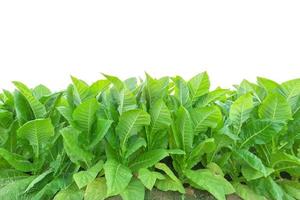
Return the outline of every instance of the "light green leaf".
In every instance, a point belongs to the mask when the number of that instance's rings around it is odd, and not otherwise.
[[[187,164],[187,169],[191,169],[193,167],[198,163],[201,161],[202,157],[205,153],[210,153],[214,151],[216,147],[215,140],[214,142],[214,138],[208,138],[200,143],[194,148],[193,149],[189,155],[186,162]]]
[[[32,92],[35,97],[35,98],[40,99],[45,96],[50,95],[51,93],[50,89],[49,89],[45,86],[41,84],[37,86],[32,90]]]
[[[250,92],[239,97],[231,106],[229,114],[229,118],[232,123],[237,130],[237,134],[239,134],[241,128],[243,123],[250,117],[250,114],[253,108],[253,98]]]
[[[143,185],[140,181],[140,180],[133,178],[135,179],[132,179],[126,188],[120,194],[123,200],[140,200],[144,199],[145,193],[145,189]]]
[[[96,99],[94,98],[90,99],[89,99],[83,102],[79,105],[76,108],[73,113],[73,118],[75,122],[82,131],[86,134],[89,140],[93,124],[95,122],[96,118],[96,113],[100,106]]]
[[[279,152],[279,151],[271,155],[271,165],[275,170],[280,172],[281,171],[288,171],[289,169],[293,169],[297,168],[300,169],[300,158],[299,158],[296,156],[282,152]]]
[[[104,166],[105,175],[107,186],[107,192],[108,196],[113,196],[121,193],[128,185],[131,179],[132,175],[132,174],[129,168],[118,162],[114,160],[107,160]]]
[[[272,80],[261,77],[257,77],[257,83],[262,87],[263,87],[268,94],[274,92],[272,91],[276,91],[274,90],[279,87],[279,84]]]
[[[31,200],[51,199],[53,199],[54,195],[62,188],[64,187],[66,183],[65,183],[64,179],[60,178],[54,178],[51,182],[47,183],[43,188],[31,197]]]
[[[267,176],[268,176],[274,172],[274,169],[266,167],[265,166],[266,170],[266,175],[264,174],[260,171],[258,171],[251,167],[247,165],[244,165],[243,167],[242,165],[241,172],[244,178],[248,181],[249,181],[261,178]]]
[[[79,161],[85,162],[88,166],[90,164],[93,157],[93,155],[89,152],[83,149],[80,145],[78,139],[78,137],[80,133],[79,131],[71,127],[67,127],[61,130],[61,135],[63,136],[63,140],[64,148],[71,161],[78,164]]]
[[[213,174],[210,170],[206,169],[201,169],[203,170],[188,170],[184,173],[189,180],[192,186],[193,186],[199,189],[205,190],[211,193],[216,199],[221,200],[226,200],[226,199],[225,195],[230,194],[235,192],[234,188],[233,187],[226,179],[219,175]]]
[[[135,152],[142,147],[146,147],[147,146],[146,142],[144,138],[138,137],[139,138],[134,138],[134,140],[129,140],[129,145],[127,146],[129,146],[126,151],[125,158],[127,158]]]
[[[93,181],[87,185],[87,187],[85,191],[84,199],[87,200],[104,200],[106,198],[107,194],[107,190],[106,181],[104,177],[100,177],[102,178],[97,178]]]
[[[10,152],[5,149],[1,148],[0,149],[0,157],[1,157],[5,160],[14,168],[22,172],[30,172],[35,170],[35,165],[34,165],[30,162],[20,155],[13,153]]]
[[[190,93],[190,97],[192,101],[192,102],[196,102],[198,99],[200,97],[205,94],[209,92],[210,83],[208,75],[206,72],[205,72],[198,74],[188,81],[188,85]]]
[[[104,137],[106,133],[107,133],[113,122],[112,120],[101,119],[97,119],[97,126],[95,131],[96,132],[92,133],[91,139],[92,138],[91,142],[89,144],[88,148],[91,149],[95,147]]]
[[[175,96],[179,102],[181,104],[179,105],[187,106],[189,105],[191,100],[190,101],[190,96],[189,89],[185,80],[179,76],[176,76],[173,80],[175,84]]]
[[[300,183],[296,181],[284,180],[282,181],[279,182],[279,183],[287,193],[296,199],[300,199]]]
[[[50,170],[47,170],[41,174],[36,177],[36,178],[32,180],[33,181],[29,183],[31,184],[29,184],[24,192],[25,193],[31,192],[29,191],[31,190],[37,185],[48,175],[53,172],[52,169],[48,169]]]
[[[235,187],[236,194],[240,197],[245,200],[268,200],[265,197],[258,194],[246,185],[239,183],[235,182],[237,183],[233,183],[234,189]]]
[[[189,152],[192,148],[194,135],[192,127],[192,121],[190,117],[189,113],[182,105],[178,110],[177,119],[175,123],[176,123],[177,130],[175,134],[176,134],[176,138],[178,138],[179,146],[176,147],[185,151],[185,152]]]
[[[20,82],[16,81],[13,82],[13,83],[24,97],[25,97],[29,104],[34,114],[35,118],[43,118],[46,114],[46,110],[43,104],[38,101],[38,99],[33,96],[32,92],[27,86]]]
[[[234,154],[237,159],[238,160],[239,160],[241,164],[245,164],[256,170],[260,172],[266,177],[268,174],[268,172],[266,168],[259,157],[258,157],[254,154],[249,151],[244,149],[242,149],[234,151]]]
[[[54,135],[54,129],[50,119],[35,119],[37,120],[30,121],[21,126],[17,132],[18,137],[28,140],[34,151],[36,158],[38,158],[43,151],[44,151]]]
[[[26,188],[35,177],[36,176],[31,176],[26,178],[17,180],[12,182],[1,188],[0,189],[0,199],[3,200],[19,200],[23,198],[25,198],[24,197],[23,193]]]
[[[240,148],[245,148],[250,147],[256,144],[266,144],[271,141],[274,136],[278,135],[283,126],[283,124],[277,121],[269,120],[251,120],[245,127],[240,135],[241,140],[240,143],[241,143]]]
[[[282,83],[279,89],[279,92],[285,96],[288,102],[292,109],[293,113],[295,113],[298,109],[299,111],[300,106],[299,102],[300,94],[300,79],[294,79],[292,80],[287,81],[283,83]]]
[[[284,97],[278,94],[274,93],[273,94],[269,94],[264,100],[260,106],[258,112],[259,116],[262,118],[274,120],[279,120],[284,121],[291,120],[292,118],[292,114],[290,105],[288,103]]]
[[[153,149],[155,150],[150,150],[141,154],[134,160],[129,164],[130,168],[132,171],[136,171],[140,169],[141,168],[146,168],[150,167],[154,165],[161,160],[169,155],[167,151],[164,149]]]
[[[84,195],[82,191],[78,189],[79,188],[75,185],[77,184],[73,184],[69,186],[66,189],[62,190],[58,193],[56,195],[53,200],[82,200]]]
[[[151,171],[146,168],[141,168],[138,172],[138,177],[147,189],[152,190],[153,187],[157,179],[162,180],[165,178],[161,173],[153,171]]]
[[[212,106],[210,107],[205,107],[193,109],[191,112],[191,117],[193,121],[194,127],[194,133],[197,134],[205,131],[209,128],[216,128],[218,124],[222,121],[222,114],[220,110],[217,106]]]
[[[84,82],[84,81],[77,78],[73,76],[71,76],[71,79],[75,89],[75,94],[80,100],[81,101],[83,100],[88,96],[89,88],[88,84]]]
[[[168,108],[162,99],[161,99],[157,101],[156,102],[150,109],[151,121],[150,128],[151,126],[150,136],[154,133],[158,131],[166,129],[170,126],[171,122],[171,117],[170,112]]]
[[[120,142],[121,148],[124,152],[126,148],[126,143],[129,138],[132,134],[136,133],[138,128],[144,125],[149,125],[150,123],[150,118],[149,114],[142,110],[131,110],[124,113],[120,116],[119,122],[116,128],[116,131],[120,139]]]
[[[28,175],[24,173],[19,170],[11,169],[1,169],[0,172],[0,188],[1,188],[10,183],[14,181],[28,177]]]
[[[185,193],[185,190],[181,182],[175,175],[167,165],[163,163],[158,163],[155,165],[155,169],[156,168],[163,171],[166,175],[165,179],[158,179],[155,184],[155,186],[159,189],[163,191],[177,191],[181,193]]]
[[[83,188],[84,187],[88,184],[92,182],[96,177],[98,174],[103,168],[103,164],[104,164],[102,160],[101,160],[98,162],[92,167],[85,171],[81,171],[74,174],[73,173],[73,178],[79,189]]]

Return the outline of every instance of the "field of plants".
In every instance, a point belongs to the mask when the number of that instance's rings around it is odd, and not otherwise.
[[[224,200],[231,194],[246,200],[285,200],[300,199],[300,79],[291,80],[280,84],[268,79],[259,77],[255,84],[245,80],[231,89],[215,88],[211,90],[208,74],[203,72],[186,81],[179,76],[156,79],[146,74],[144,79],[132,78],[123,81],[116,77],[104,74],[102,79],[90,84],[71,76],[72,83],[64,90],[52,93],[46,86],[41,85],[31,88],[20,82],[13,82],[16,88],[14,92],[5,90],[0,94],[0,200],[21,200],[25,199],[42,200],[100,200],[117,196],[124,200],[138,200],[147,199],[149,192],[155,190],[167,195],[171,191],[177,194],[181,199],[188,194],[192,196],[198,191],[205,191],[218,200]]]

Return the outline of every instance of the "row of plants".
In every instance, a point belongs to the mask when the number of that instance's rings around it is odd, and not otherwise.
[[[65,91],[51,92],[45,85],[39,85],[31,89],[20,82],[13,82],[16,88],[13,92],[3,90],[0,96],[0,200],[19,200],[23,199],[44,200],[51,199],[60,200],[73,199],[99,200],[118,195],[125,200],[140,200],[145,198],[145,191],[155,188],[162,191],[175,191],[183,195],[190,188],[208,191],[218,200],[225,200],[227,195],[234,194],[246,200],[259,200],[268,199],[281,200],[300,199],[300,79],[291,80],[280,84],[265,78],[257,78],[257,83],[252,83],[245,80],[231,89],[217,88],[211,91],[208,74],[203,72],[186,81],[180,76],[155,79],[146,73],[145,80],[132,78],[123,81],[116,77],[104,74],[104,78],[90,84],[74,77]]]

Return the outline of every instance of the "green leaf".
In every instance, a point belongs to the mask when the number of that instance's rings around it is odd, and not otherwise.
[[[35,118],[30,106],[28,102],[25,98],[20,92],[16,91],[14,93],[14,102],[15,106],[16,116],[20,124],[21,125]]]
[[[290,169],[296,169],[296,168],[300,169],[300,158],[299,158],[296,156],[282,152],[277,152],[272,154],[271,155],[271,165],[275,170],[280,172],[281,171],[287,171]]]
[[[151,128],[150,135],[154,134],[156,132],[166,129],[170,126],[171,122],[171,117],[170,112],[168,108],[162,99],[161,99],[157,101],[156,102],[153,106],[151,106],[150,110],[151,122],[150,126]]]
[[[205,94],[209,92],[210,83],[209,80],[208,73],[207,75],[206,71],[195,76],[190,80],[188,81],[188,85],[190,93],[190,97],[192,101],[193,102],[197,101],[199,97],[200,97]]]
[[[85,133],[87,134],[88,139],[90,139],[90,136],[93,124],[95,122],[96,118],[96,113],[100,106],[96,99],[92,98],[92,99],[87,100],[77,106],[73,113],[73,118],[78,127]]]
[[[258,171],[255,169],[247,165],[243,165],[241,169],[241,172],[244,178],[248,181],[249,181],[261,178],[267,176],[271,175],[274,171],[274,169],[266,167],[265,166],[266,170],[266,174],[264,174],[260,171]]]
[[[79,189],[83,188],[84,187],[88,184],[92,182],[96,177],[98,174],[103,168],[103,164],[104,164],[102,160],[101,160],[98,162],[92,167],[85,171],[81,171],[74,174],[73,173],[73,178]]]
[[[191,100],[190,97],[189,89],[187,84],[186,81],[179,76],[176,76],[173,80],[175,84],[175,96],[181,105],[186,106],[188,106]]]
[[[35,165],[34,165],[30,162],[20,155],[13,153],[10,152],[5,149],[1,148],[0,149],[0,157],[1,157],[7,161],[12,167],[22,172],[30,172],[35,170]]]
[[[144,125],[149,125],[150,123],[150,118],[149,114],[142,110],[131,110],[124,113],[120,116],[119,122],[116,128],[116,131],[120,139],[120,145],[122,150],[125,151],[126,147],[126,143],[130,136],[137,132],[138,128]]]
[[[252,188],[254,188],[256,192],[268,198],[269,199],[283,200],[285,199],[284,196],[285,194],[283,190],[271,177],[266,177],[268,178],[263,178],[250,182]]]
[[[260,106],[258,112],[260,118],[264,118],[267,119],[284,121],[291,120],[292,118],[292,114],[290,105],[288,103],[284,97],[278,94],[274,93],[273,94],[269,94],[264,100]]]
[[[71,76],[71,79],[73,83],[75,90],[75,95],[77,95],[77,96],[81,101],[85,99],[88,95],[89,89],[88,84],[81,80],[73,76]]]
[[[282,127],[283,124],[277,121],[269,120],[251,120],[245,127],[240,135],[241,140],[240,143],[241,143],[240,148],[245,148],[250,147],[256,144],[266,144],[270,142],[274,136],[278,135],[283,126]]]
[[[35,98],[40,99],[45,96],[51,95],[51,93],[50,89],[45,86],[41,84],[37,86],[32,90],[33,96],[35,96]]]
[[[192,185],[198,189],[206,190],[207,191],[211,193],[216,199],[221,200],[226,200],[225,195],[230,194],[235,192],[234,188],[233,187],[226,179],[219,175],[213,174],[210,170],[204,169],[200,170],[188,170],[184,173],[189,180]]]
[[[181,182],[175,175],[167,165],[163,163],[157,163],[154,167],[164,172],[166,175],[165,179],[160,179],[156,181],[155,186],[159,189],[163,191],[177,191],[181,193],[185,193],[185,190]]]
[[[241,164],[245,164],[254,169],[260,172],[266,177],[268,174],[268,172],[266,168],[259,157],[258,157],[254,154],[249,151],[244,149],[242,149],[234,151],[234,154],[237,159],[238,160],[239,160]]]
[[[24,193],[28,193],[29,192],[43,180],[47,176],[54,171],[51,170],[53,169],[48,169],[50,170],[47,170],[41,174],[39,175],[34,179],[30,183],[25,190]]]
[[[282,83],[279,89],[279,92],[285,96],[292,109],[293,113],[294,113],[299,110],[300,106],[299,104],[300,90],[300,79],[294,79],[292,80],[287,81],[283,83]]]
[[[239,134],[243,123],[250,117],[250,114],[253,108],[253,98],[250,92],[239,97],[231,106],[229,114],[229,118],[232,123],[237,130],[237,134]]]
[[[64,148],[71,161],[78,164],[79,161],[81,161],[85,163],[89,166],[93,157],[93,156],[91,153],[91,152],[84,150],[80,145],[79,140],[78,142],[78,137],[80,133],[79,131],[71,127],[67,127],[61,130],[61,135],[63,136],[63,140]]]
[[[176,125],[177,130],[175,133],[176,138],[177,142],[178,143],[177,148],[184,150],[185,152],[189,152],[192,148],[194,135],[192,127],[192,122],[189,114],[187,110],[182,106],[178,109],[177,119],[175,123]]]
[[[235,187],[236,194],[240,197],[245,200],[268,200],[265,197],[258,194],[246,185],[239,183],[235,182],[237,183],[233,183],[234,189]]]
[[[300,199],[300,183],[296,181],[284,180],[282,181],[279,182],[279,183],[287,193],[296,199]]]
[[[31,176],[26,178],[14,181],[1,188],[0,189],[0,199],[3,200],[19,200],[24,198],[23,192],[30,183],[35,177],[36,176]]]
[[[82,191],[78,189],[76,185],[74,184],[71,185],[66,188],[67,189],[62,190],[58,193],[56,195],[53,200],[82,200],[84,195]]]
[[[0,172],[0,188],[1,188],[10,183],[14,181],[28,177],[28,175],[18,170],[12,169],[1,169]]]
[[[91,149],[95,147],[104,137],[106,133],[107,133],[113,122],[112,120],[101,119],[97,119],[97,125],[96,129],[94,133],[92,133],[92,140],[89,145],[88,148]]]
[[[107,186],[107,192],[108,196],[113,196],[121,193],[128,185],[131,179],[132,175],[132,174],[129,168],[118,162],[114,160],[107,160],[104,166],[105,175]]]
[[[222,114],[220,110],[217,106],[213,106],[211,107],[205,107],[193,109],[191,112],[191,117],[193,121],[194,126],[194,130],[195,134],[202,133],[200,132],[204,132],[209,128],[216,128],[218,124],[222,121]]]
[[[152,190],[153,187],[157,179],[162,180],[165,178],[161,173],[153,171],[151,171],[146,168],[141,168],[138,172],[138,177],[146,188],[150,190]]]
[[[169,152],[164,149],[153,149],[155,150],[150,150],[141,154],[134,160],[129,164],[130,169],[132,169],[132,171],[136,171],[142,168],[146,168],[150,167],[154,165],[161,160],[169,155],[168,153]]]
[[[202,157],[205,153],[210,153],[214,151],[216,147],[215,140],[214,142],[214,138],[208,138],[200,143],[194,148],[193,149],[189,155],[186,162],[187,164],[187,169],[191,169],[193,167],[198,163],[201,161]]]
[[[54,135],[54,129],[50,119],[35,119],[37,120],[30,121],[21,126],[17,132],[18,137],[28,140],[34,151],[36,157],[37,159],[40,155],[46,148],[50,141],[50,140]]]
[[[132,179],[126,188],[120,194],[123,200],[140,200],[144,199],[145,193],[145,189],[143,185],[140,181],[140,180],[133,178],[135,179]]]
[[[13,82],[13,83],[24,97],[25,97],[29,104],[34,114],[35,118],[43,118],[46,114],[46,110],[43,104],[38,101],[38,99],[33,96],[32,92],[27,86],[20,82],[16,81]]]
[[[135,152],[142,147],[146,147],[147,145],[145,139],[143,138],[137,137],[139,138],[132,138],[135,140],[131,141],[130,139],[129,144],[129,146],[126,152],[125,157],[126,158],[127,158]]]
[[[279,84],[272,80],[261,77],[258,77],[257,79],[257,83],[262,87],[265,89],[268,94],[274,92],[277,87],[278,89],[279,85]]]
[[[49,199],[53,199],[54,195],[62,188],[63,188],[66,183],[65,183],[64,179],[60,178],[54,178],[51,182],[47,183],[42,189],[32,196],[32,200]]]
[[[84,199],[87,200],[104,200],[106,198],[107,194],[107,190],[106,181],[104,177],[100,177],[102,178],[97,178],[93,181],[87,185],[87,187],[85,191]]]

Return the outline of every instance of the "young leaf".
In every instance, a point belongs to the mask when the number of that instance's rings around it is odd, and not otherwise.
[[[113,196],[121,193],[128,185],[131,179],[132,175],[132,174],[129,168],[128,168],[122,164],[114,160],[107,160],[104,166],[105,175],[107,186],[107,192],[108,196]]]
[[[191,184],[195,187],[199,189],[206,190],[216,197],[216,199],[221,200],[226,200],[225,195],[230,194],[235,192],[234,188],[233,187],[226,179],[219,175],[213,174],[210,170],[204,169],[200,170],[195,170],[197,171],[191,170],[187,170],[185,173]]]
[[[39,157],[41,152],[45,150],[45,149],[48,143],[49,145],[50,140],[54,135],[54,129],[50,119],[35,119],[37,120],[30,121],[21,126],[17,132],[17,135],[21,138],[28,140],[34,151],[36,159],[37,158]]]
[[[107,194],[107,190],[106,181],[104,177],[100,177],[102,178],[97,178],[93,181],[87,185],[87,187],[85,191],[84,198],[86,200],[104,200],[106,198]]]
[[[153,187],[157,179],[162,180],[166,178],[160,173],[155,171],[151,171],[146,168],[141,168],[138,172],[138,177],[147,189],[152,190]]]
[[[207,75],[206,71],[195,76],[190,80],[188,81],[188,85],[190,93],[191,99],[193,103],[198,100],[198,98],[207,93],[208,93],[210,85],[208,74]]]
[[[139,179],[133,178],[125,189],[120,194],[123,200],[139,200],[144,199],[145,193],[145,189],[142,183],[138,180]]]

